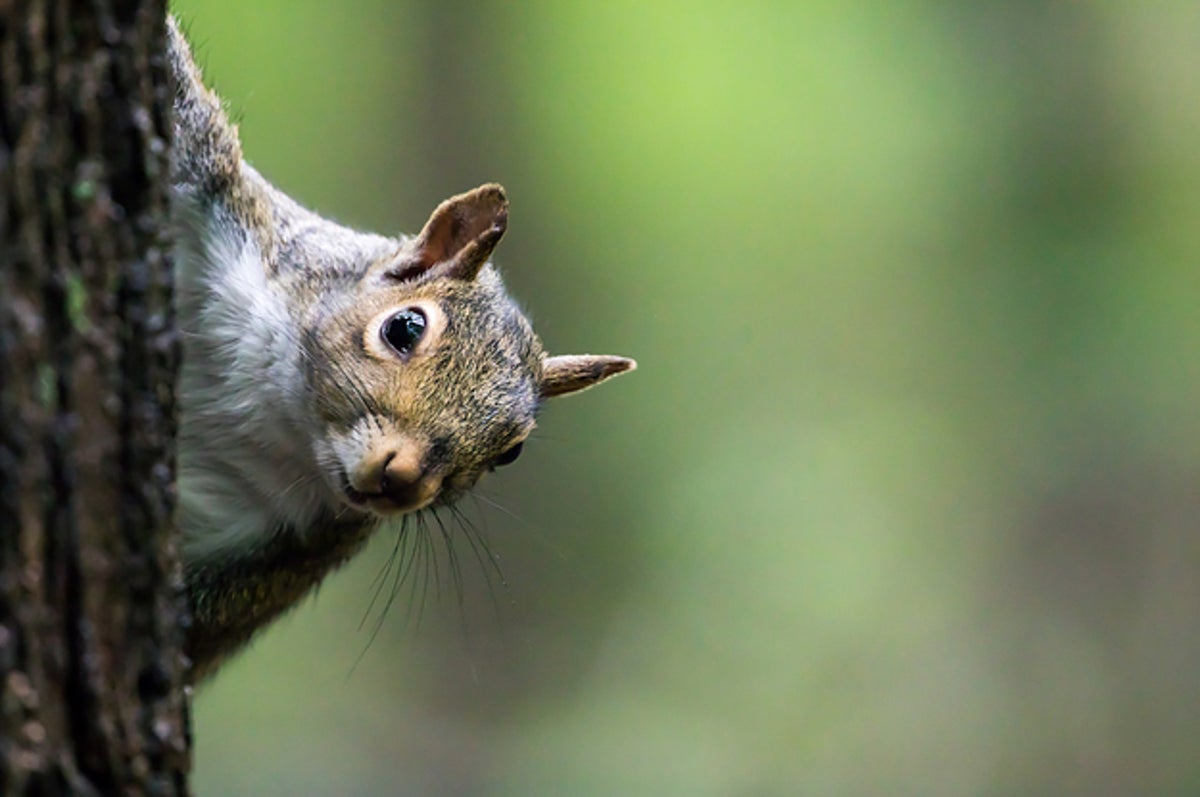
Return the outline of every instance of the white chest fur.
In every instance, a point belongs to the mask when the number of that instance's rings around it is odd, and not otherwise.
[[[177,311],[183,342],[183,362],[179,386],[180,424],[178,458],[179,518],[183,533],[185,561],[191,562],[230,555],[258,545],[286,526],[304,530],[332,498],[322,478],[311,447],[311,421],[305,410],[301,344],[286,304],[268,277],[258,248],[219,208],[203,210],[185,196],[176,198],[176,240]]]

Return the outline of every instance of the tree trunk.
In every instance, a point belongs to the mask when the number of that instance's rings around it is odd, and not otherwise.
[[[182,642],[183,605],[173,531],[174,385],[177,359],[166,232],[169,120],[169,95],[163,58],[165,9],[162,0],[0,0],[0,795],[185,794],[189,761]]]

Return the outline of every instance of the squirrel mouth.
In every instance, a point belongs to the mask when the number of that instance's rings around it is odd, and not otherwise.
[[[355,489],[350,483],[348,479],[343,479],[341,484],[343,497],[352,508],[362,511],[387,516],[417,511],[432,502],[424,501],[415,504],[399,501],[383,492],[366,492]]]
[[[364,508],[368,507],[373,499],[383,499],[383,494],[371,494],[362,492],[355,489],[347,483],[344,483],[342,487],[343,494],[349,503],[357,507]]]

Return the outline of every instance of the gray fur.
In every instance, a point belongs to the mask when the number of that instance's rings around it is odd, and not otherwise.
[[[507,202],[500,186],[485,186],[442,203],[417,237],[392,237],[356,232],[323,219],[277,190],[243,160],[238,137],[215,94],[205,88],[178,25],[170,18],[168,55],[174,89],[175,137],[171,170],[178,313],[184,343],[178,476],[185,575],[193,616],[188,645],[196,679],[207,675],[269,621],[288,609],[357,550],[379,524],[405,510],[454,501],[532,430],[543,388],[544,350],[528,322],[507,294],[496,268],[486,261],[507,220]],[[399,353],[382,341],[383,326],[397,311],[425,308],[431,320],[419,351]],[[589,367],[587,355],[574,364],[570,379],[556,378],[560,393],[583,388],[633,365],[626,359],[607,369]],[[403,450],[413,487],[413,502],[388,486],[388,464]]]

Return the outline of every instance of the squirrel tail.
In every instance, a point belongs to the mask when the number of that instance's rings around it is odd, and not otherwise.
[[[270,193],[262,180],[243,162],[241,146],[236,126],[231,123],[218,96],[207,88],[177,19],[172,15],[167,16],[167,60],[173,95],[174,135],[171,180],[177,189],[203,205],[220,204],[266,256],[273,248]]]
[[[172,15],[167,17],[168,38],[167,55],[173,94],[175,149],[177,156],[174,160],[173,182],[192,185],[208,196],[228,196],[241,178],[241,148],[236,129],[229,121],[217,96],[203,85],[201,75],[177,21]]]

